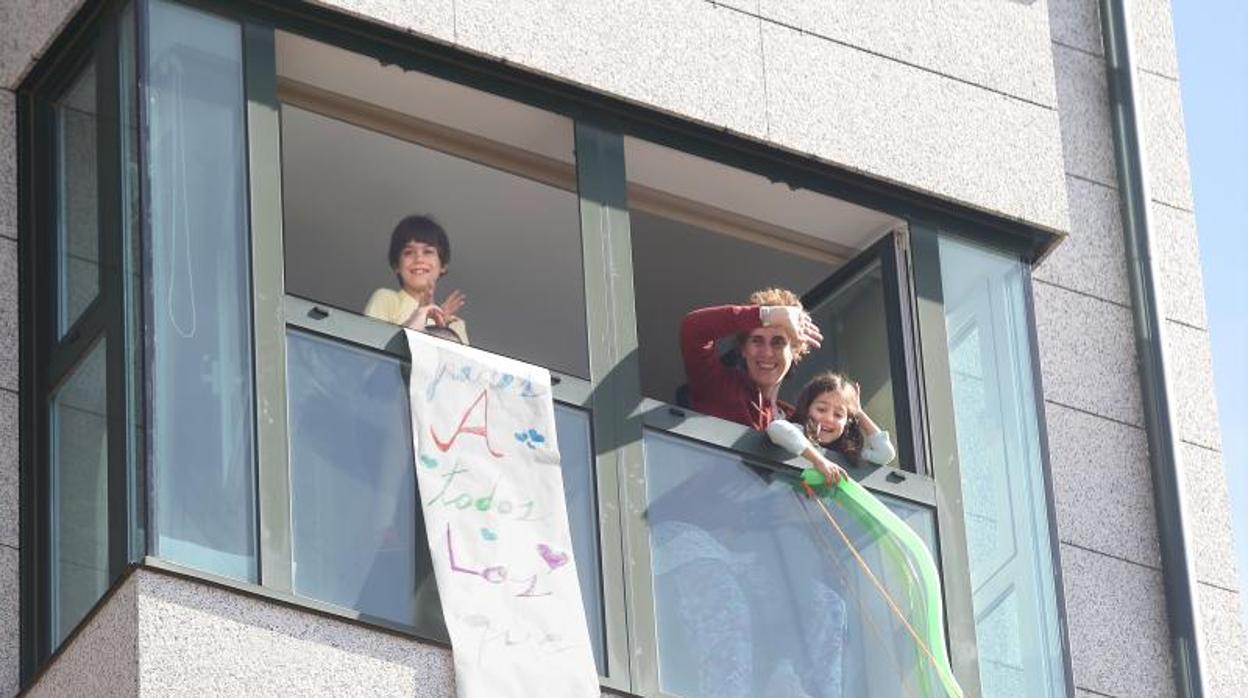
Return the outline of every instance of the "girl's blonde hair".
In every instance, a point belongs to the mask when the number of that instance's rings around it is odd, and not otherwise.
[[[792,421],[802,426],[807,436],[815,446],[823,447],[817,440],[818,431],[810,419],[810,407],[817,398],[829,392],[851,395],[855,385],[843,374],[828,371],[816,375],[809,380],[797,397]],[[851,417],[847,422],[844,430],[839,438],[827,447],[837,450],[856,463],[860,458],[864,443],[864,439],[861,429],[856,420]]]

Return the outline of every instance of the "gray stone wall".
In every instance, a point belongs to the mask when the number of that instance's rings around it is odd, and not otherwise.
[[[1152,503],[1131,327],[1095,0],[827,3],[798,0],[628,0],[608,3],[543,0],[321,0],[322,4],[688,118],[1029,223],[1070,232],[1070,237],[1037,270],[1035,296],[1075,683],[1087,695],[1165,695],[1173,692]],[[1168,0],[1140,0],[1138,37],[1156,223],[1187,491],[1213,695],[1248,695],[1248,675],[1230,533],[1229,504],[1222,464]],[[445,687],[449,665],[436,649],[403,646],[429,662],[418,667],[394,658],[402,641],[380,632],[320,628],[328,620],[140,571],[88,623],[136,629],[135,665],[163,691],[208,677],[186,661],[212,636],[274,646],[296,668],[310,655],[331,663],[362,661],[410,692],[419,676]],[[13,694],[17,684],[17,319],[14,89],[81,0],[0,0],[0,695]],[[83,630],[60,659],[88,671],[92,632]],[[219,655],[222,682],[239,682],[265,667],[246,663],[224,672],[234,655]],[[72,671],[44,675],[48,686],[72,688]],[[130,600],[135,621],[114,620],[113,608]],[[122,693],[138,686],[122,673],[114,684]],[[159,656],[163,669],[142,659]]]
[[[1051,0],[1052,50],[1070,217],[1070,237],[1035,270],[1035,300],[1075,685],[1086,695],[1171,695],[1174,691],[1156,527],[1136,361],[1097,2],[1093,0]],[[1158,258],[1182,461],[1186,511],[1198,583],[1207,677],[1212,696],[1248,696],[1248,660],[1237,608],[1239,597],[1231,534],[1229,497],[1221,459],[1209,344],[1169,3],[1165,0],[1136,1],[1135,38],[1152,201],[1151,214]]]

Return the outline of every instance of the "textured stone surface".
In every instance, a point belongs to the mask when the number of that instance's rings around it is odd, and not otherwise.
[[[1210,342],[1208,332],[1167,321],[1165,329],[1166,356],[1171,384],[1172,415],[1178,425],[1179,436],[1182,440],[1221,451],[1221,445]]]
[[[763,24],[771,141],[876,176],[1006,215],[1062,230],[1068,223],[1057,119],[1053,111],[776,25]]]
[[[1067,193],[1070,212],[1070,234],[1034,271],[1035,278],[1078,291],[1123,304],[1129,303],[1129,297],[1119,203],[1117,191],[1106,186],[1071,177],[1067,177]]]
[[[0,3],[0,27],[5,27],[0,33],[0,87],[12,89],[16,87],[39,55],[44,51],[78,7],[82,5],[82,0],[8,0]]]
[[[1159,566],[1158,541],[1146,437],[1143,430],[1049,403],[1046,407],[1046,419],[1059,537],[1063,541],[1154,567]]]
[[[1183,443],[1180,448],[1183,474],[1185,525],[1198,580],[1231,590],[1242,589],[1237,576],[1230,495],[1222,456],[1219,452]]]
[[[1158,260],[1159,283],[1166,317],[1197,327],[1207,328],[1207,320],[1201,263],[1195,214],[1154,203],[1150,206],[1150,219],[1153,229],[1152,240],[1154,255]],[[1215,235],[1217,231],[1209,230],[1206,234]]]
[[[1194,209],[1180,90],[1175,80],[1146,73],[1139,73],[1137,83],[1141,113],[1138,119],[1142,125],[1151,198],[1188,210]]]
[[[1038,281],[1034,286],[1035,312],[1045,399],[1131,424],[1142,425],[1142,416],[1131,315],[1127,308],[1069,291]]]
[[[207,685],[219,695],[380,695],[453,696],[450,651],[411,640],[159,573],[141,570],[134,575],[138,585],[139,644],[143,691],[155,695],[187,695],[202,692]]]
[[[0,544],[0,696],[11,696],[16,694],[19,683],[20,654],[19,617],[19,550]]]
[[[16,394],[0,389],[0,545],[7,545],[15,548],[19,546],[18,502],[19,492],[19,431],[18,400]]]
[[[16,238],[17,224],[16,153],[16,100],[14,94],[7,90],[0,90],[0,236]]]
[[[1211,698],[1241,698],[1248,695],[1248,648],[1239,605],[1243,602],[1242,595],[1200,584],[1197,591],[1199,598],[1198,604],[1204,640],[1202,644],[1202,658],[1204,662],[1206,680]]]
[[[310,0],[316,4],[343,11],[353,15],[400,29],[449,42],[454,41],[454,0]]]
[[[1048,5],[1052,41],[1095,54],[1102,54],[1102,40],[1097,0],[1049,0]]]
[[[812,2],[807,0],[761,0],[760,13],[766,18],[932,71],[1052,107],[1054,99],[1047,12],[1043,3],[957,2],[931,2],[927,0],[908,0],[884,3]]]
[[[766,135],[765,98],[758,18],[705,2],[564,2],[556,0],[456,0],[456,38],[464,47],[689,118],[754,136]]]
[[[1174,694],[1161,572],[1156,570],[1062,544],[1063,577],[1074,682],[1076,686],[1108,696],[1169,696]]]
[[[760,11],[761,0],[706,0],[712,3],[734,8],[751,14],[758,15]]]
[[[136,635],[136,608],[135,585],[133,575],[107,600],[68,643],[27,693],[31,698],[70,696],[109,696],[128,697],[138,695],[139,683]]]
[[[1112,127],[1109,115],[1107,85],[1103,60],[1060,45],[1053,45],[1053,55],[1065,172],[1116,187],[1115,163],[1112,145]]]
[[[1134,9],[1133,20],[1135,60],[1140,68],[1174,78],[1178,78],[1178,64],[1170,0],[1137,0],[1129,4]]]
[[[17,244],[14,240],[0,237],[0,388],[16,391],[18,387],[18,289]]]

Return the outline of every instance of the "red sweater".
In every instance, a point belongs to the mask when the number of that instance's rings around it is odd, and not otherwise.
[[[792,412],[792,407],[783,402],[779,405],[784,414],[774,414],[770,402],[764,403],[761,392],[742,369],[724,366],[715,350],[716,339],[749,332],[762,326],[760,308],[756,306],[729,306],[705,307],[691,312],[683,319],[681,327],[681,348],[693,408],[702,413],[742,424],[763,431],[773,419],[782,418]]]

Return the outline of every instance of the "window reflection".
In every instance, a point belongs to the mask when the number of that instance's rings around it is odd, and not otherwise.
[[[916,577],[888,550],[892,542],[877,529],[840,512],[836,517],[855,547],[898,606],[909,615],[897,616],[830,524],[795,493],[793,482],[770,470],[749,465],[735,455],[650,432],[645,438],[648,511],[662,690],[679,696],[836,696],[940,694],[939,681],[927,658],[905,627],[920,610],[915,604]],[[930,511],[881,496],[931,546],[933,532]]]
[[[236,23],[170,2],[156,1],[149,4],[149,46],[145,69],[146,122],[144,131],[152,268],[147,322],[151,365],[151,428],[156,550],[164,558],[219,574],[249,580],[256,580],[254,470],[247,194],[241,27]]]
[[[413,461],[407,382],[399,359],[292,330],[287,336],[290,457],[295,591],[299,594],[357,610],[370,616],[409,626],[427,637],[446,639],[419,501]],[[599,672],[606,672],[595,481],[588,412],[557,404],[555,413],[566,500],[582,595]]]
[[[52,511],[52,604],[53,632],[51,647],[56,648],[108,588],[108,506],[107,473],[108,448],[105,364],[106,344],[101,340],[68,377],[51,400],[52,465],[50,474]]]
[[[64,335],[99,292],[97,131],[95,62],[91,60],[56,106],[58,134],[59,168],[58,224],[59,290],[58,335]]]

